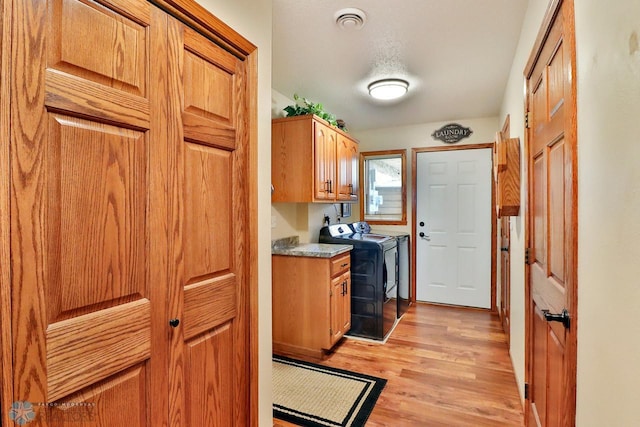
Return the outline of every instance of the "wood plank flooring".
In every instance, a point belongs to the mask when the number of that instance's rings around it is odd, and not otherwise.
[[[414,304],[398,324],[385,345],[347,338],[343,340],[321,364],[386,378],[388,382],[367,422],[367,427],[440,426],[452,427],[509,426],[524,426],[523,414],[506,342],[498,316],[487,311],[422,304]],[[274,427],[287,427],[295,425],[279,420],[274,420]]]

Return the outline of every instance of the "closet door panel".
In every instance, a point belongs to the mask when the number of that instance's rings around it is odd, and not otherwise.
[[[14,40],[12,51],[12,90],[11,183],[12,318],[14,381],[14,400],[31,402],[38,425],[66,425],[80,419],[88,425],[111,426],[125,411],[129,415],[122,425],[150,426],[150,408],[156,397],[151,393],[152,311],[165,309],[162,301],[152,297],[153,263],[156,250],[167,252],[152,241],[151,224],[163,213],[150,209],[151,166],[157,155],[150,129],[149,70],[151,31],[150,5],[143,1],[97,3],[89,0],[15,1]]]
[[[238,140],[245,130],[242,118],[245,88],[244,63],[200,34],[182,26],[178,64],[184,70],[180,84],[183,102],[179,118],[182,124],[183,140],[175,147],[178,164],[176,175],[181,184],[177,196],[182,216],[179,222],[179,240],[182,250],[181,265],[182,276],[176,276],[180,294],[170,300],[182,302],[176,306],[181,316],[181,329],[173,339],[177,364],[184,366],[184,387],[179,389],[172,383],[172,390],[182,395],[184,419],[179,420],[182,426],[247,425],[248,377],[247,373],[248,323],[247,310],[246,245],[243,239],[247,215],[246,203],[247,197],[246,154]]]
[[[182,115],[185,139],[196,143],[219,147],[233,151],[236,147],[236,115],[238,111],[238,98],[236,90],[238,81],[237,75],[243,64],[240,60],[209,41],[189,28],[185,28],[184,35],[184,53],[183,57],[184,69],[183,87],[184,91],[184,110]]]
[[[147,30],[150,20],[150,4],[142,2],[124,2],[116,0],[101,3],[88,0],[50,0],[48,17],[49,39],[47,45],[47,68],[78,77],[83,80],[92,81],[104,86],[145,98],[147,92],[148,34]],[[137,8],[131,11],[126,8],[132,4]],[[123,11],[128,10],[125,15],[117,10]]]
[[[186,373],[187,387],[186,425],[193,426],[234,426],[234,397],[232,393],[224,393],[224,390],[234,390],[234,374],[233,370],[221,368],[233,365],[233,347],[228,344],[233,342],[233,328],[230,323],[224,326],[213,330],[188,343],[186,357],[188,369]]]

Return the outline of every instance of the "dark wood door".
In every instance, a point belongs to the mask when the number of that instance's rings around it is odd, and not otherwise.
[[[573,24],[573,3],[569,1],[552,2],[545,23],[549,26],[541,31],[539,48],[535,48],[527,72],[527,101],[530,127],[528,134],[529,207],[527,217],[529,251],[528,282],[529,286],[528,321],[528,342],[530,401],[528,407],[528,420],[530,425],[549,426],[572,426],[575,422],[576,313],[575,296],[577,287],[576,278],[577,216],[576,195],[575,48]],[[560,322],[563,311],[571,319],[567,322]]]

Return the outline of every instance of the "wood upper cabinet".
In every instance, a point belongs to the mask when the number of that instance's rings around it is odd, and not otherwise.
[[[326,350],[330,350],[351,327],[351,291],[350,254],[346,253],[330,258],[305,257],[281,255],[272,255],[273,351],[277,354],[312,357],[321,360]]]
[[[316,116],[308,115],[276,119],[272,120],[272,183],[273,187],[272,202],[295,202],[302,203],[319,202],[356,201],[358,170],[358,143],[347,135]]]
[[[159,0],[163,10],[144,0],[54,0],[47,2],[12,1],[11,25],[0,26],[10,57],[3,49],[1,75],[11,75],[0,102],[11,110],[0,109],[0,134],[10,136],[0,147],[0,296],[2,393],[2,425],[15,425],[9,414],[12,402],[32,402],[36,426],[79,425],[97,426],[248,426],[256,415],[253,361],[257,344],[250,329],[256,313],[250,270],[256,261],[252,257],[251,132],[255,114],[250,97],[256,86],[254,46],[194,3],[182,0],[177,14],[169,1]]]
[[[327,200],[332,201],[336,199],[336,192],[335,187],[337,186],[336,173],[337,169],[336,160],[336,152],[337,148],[336,141],[337,136],[336,131],[329,126],[319,121],[313,121],[314,137],[313,141],[314,165],[314,198],[319,201]]]
[[[338,161],[337,176],[337,199],[341,202],[353,202],[358,200],[358,176],[359,154],[359,148],[358,143],[338,132],[337,137],[337,157]]]
[[[498,217],[509,216],[515,216],[519,215],[520,203],[520,142],[518,138],[514,138],[502,139],[498,132],[494,148],[494,177],[496,185],[496,211]]]

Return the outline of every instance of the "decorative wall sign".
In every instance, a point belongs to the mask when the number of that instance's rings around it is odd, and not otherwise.
[[[450,143],[450,144],[459,142],[461,139],[469,137],[473,132],[470,128],[464,127],[456,123],[450,123],[436,130],[431,136],[435,139],[443,141],[445,143]]]

